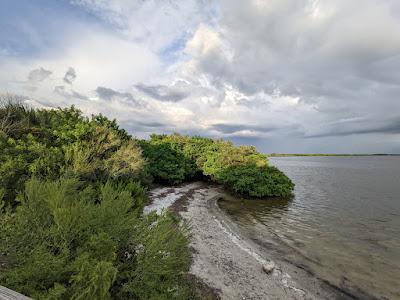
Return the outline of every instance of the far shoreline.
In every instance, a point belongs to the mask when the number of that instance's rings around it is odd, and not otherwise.
[[[378,153],[374,154],[361,154],[363,153],[357,154],[323,154],[325,153],[317,154],[319,153],[313,154],[300,154],[302,153],[296,154],[289,154],[281,153],[283,154],[277,153],[268,153],[270,154],[265,154],[269,157],[370,157],[377,156],[375,157],[388,156],[400,156],[400,154],[387,154],[383,153],[383,154]]]

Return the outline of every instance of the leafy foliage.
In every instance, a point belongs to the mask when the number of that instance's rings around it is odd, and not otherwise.
[[[268,162],[267,157],[259,152],[253,146],[245,146],[235,147],[232,142],[221,140],[215,140],[199,137],[191,137],[174,134],[169,136],[165,135],[152,135],[150,140],[141,142],[143,153],[149,164],[150,172],[156,181],[165,182],[175,184],[195,177],[206,176],[213,181],[220,183],[229,189],[241,194],[255,197],[288,196],[292,193],[294,186],[290,179],[276,168],[267,166]]]
[[[136,253],[137,259],[130,262],[128,257],[121,258],[125,261],[124,267],[118,280],[125,282],[122,289],[118,294],[117,298],[126,299],[134,298],[134,294],[141,299],[191,299],[193,296],[190,289],[184,281],[184,275],[188,270],[190,255],[188,248],[182,247],[182,245],[187,245],[188,241],[187,228],[185,227],[178,231],[177,220],[170,215],[166,215],[160,218],[154,213],[146,216],[143,222],[139,224],[135,227],[135,234],[132,238],[131,242],[128,246],[128,253]]]
[[[192,299],[193,295],[185,277],[189,262],[186,229],[171,215],[141,215],[147,200],[146,190],[143,184],[149,183],[148,168],[137,141],[132,140],[116,123],[102,116],[83,117],[81,112],[73,107],[65,109],[47,110],[32,110],[11,101],[0,108],[0,238],[0,254],[6,262],[0,273],[0,284],[38,299]]]
[[[222,170],[219,174],[219,178],[220,182],[229,187],[236,192],[242,194],[254,197],[267,197],[265,196],[284,197],[290,195],[294,187],[294,185],[289,178],[276,168],[271,166],[263,166],[259,167],[251,164],[244,164],[246,165],[231,166]]]
[[[130,141],[124,144],[105,161],[106,170],[109,176],[116,179],[123,178],[127,178],[131,179],[134,178],[139,178],[145,163],[142,157],[142,150],[134,141]]]
[[[55,181],[41,181],[34,178],[27,181],[25,192],[21,199],[21,203],[14,212],[2,212],[2,220],[7,220],[7,226],[1,229],[1,252],[6,254],[10,263],[7,270],[0,277],[1,282],[7,286],[37,298],[45,298],[49,295],[57,292],[60,298],[77,299],[111,299],[110,288],[117,294],[128,294],[134,298],[149,299],[154,294],[153,287],[158,287],[157,294],[173,299],[169,290],[182,286],[186,290],[183,274],[188,265],[187,238],[172,217],[152,215],[140,219],[134,209],[137,205],[132,197],[132,188],[107,182],[101,185],[98,192],[88,192],[77,179],[65,178]]]
[[[139,180],[139,177],[145,179],[145,163],[141,154],[141,150],[125,131],[119,128],[115,121],[111,121],[101,115],[94,116],[90,119],[83,116],[81,112],[73,106],[69,108],[52,110],[33,110],[14,102],[4,102],[0,109],[0,170],[0,186],[5,189],[4,197],[6,202],[13,205],[16,195],[23,190],[24,182],[32,176],[45,179],[56,179],[66,172],[73,174],[84,180],[106,180],[108,176],[130,180]]]
[[[169,143],[161,143],[142,141],[141,144],[145,158],[150,162],[149,167],[149,171],[150,173],[156,181],[164,183],[175,184],[180,183],[184,181],[186,177],[185,171],[185,158],[182,153],[177,151],[173,149]]]

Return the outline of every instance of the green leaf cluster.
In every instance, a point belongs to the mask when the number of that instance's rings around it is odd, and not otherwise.
[[[109,177],[121,179],[137,180],[141,177],[146,178],[144,170],[145,162],[141,154],[141,148],[131,139],[124,130],[119,128],[115,121],[111,121],[101,115],[94,116],[90,118],[84,117],[80,111],[74,107],[62,109],[45,109],[33,110],[18,103],[9,101],[0,103],[0,186],[5,189],[4,200],[13,206],[16,195],[23,190],[25,181],[32,176],[45,179],[56,179],[62,174],[69,172],[85,180],[105,180]]]
[[[243,195],[255,197],[286,197],[292,194],[294,185],[288,177],[277,169],[268,165],[267,156],[258,152],[254,146],[242,146],[236,147],[232,142],[223,140],[213,140],[208,138],[184,136],[177,134],[170,135],[151,135],[150,140],[140,142],[144,157],[148,160],[149,172],[157,182],[175,184],[195,178],[205,178],[223,185],[227,188]]]
[[[54,181],[45,181],[33,178],[26,182],[25,190],[15,211],[3,211],[1,215],[0,250],[8,261],[7,268],[0,274],[0,283],[37,299],[163,299],[189,299],[191,291],[184,279],[189,261],[189,255],[187,247],[187,234],[170,215],[152,215],[141,217],[138,210],[141,205],[134,202],[137,198],[131,194],[135,188],[124,184],[116,184],[110,181],[100,185],[98,191],[74,178],[64,178]]]
[[[240,194],[247,195],[253,197],[286,197],[292,193],[294,185],[290,179],[283,173],[275,167],[271,166],[259,166],[252,164],[243,164],[245,165],[231,166],[222,170],[219,174],[219,181],[226,186],[230,187],[234,191]]]
[[[6,102],[0,108],[0,259],[3,263],[0,272],[0,284],[37,299],[193,299],[194,295],[186,279],[186,274],[189,264],[187,228],[170,214],[143,216],[142,212],[147,200],[146,186],[151,179],[139,142],[133,139],[114,122],[101,115],[86,118],[75,108],[44,110],[33,110],[14,102]]]

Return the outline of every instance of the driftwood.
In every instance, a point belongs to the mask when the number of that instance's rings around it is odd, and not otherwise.
[[[7,288],[2,286],[0,286],[0,300],[33,300],[21,294]]]

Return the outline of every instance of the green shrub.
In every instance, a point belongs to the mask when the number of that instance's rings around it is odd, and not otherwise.
[[[29,133],[18,139],[4,136],[0,138],[0,167],[0,186],[4,187],[5,193],[4,197],[6,202],[11,204],[15,198],[16,194],[22,190],[24,182],[29,176],[34,175],[44,178],[57,178],[63,167],[64,160],[61,148],[49,146],[40,142],[40,139]]]
[[[5,200],[3,200],[5,192],[3,188],[0,188],[0,204],[1,202],[0,207],[0,212],[3,207],[4,203],[3,201]]]
[[[140,144],[143,150],[143,154],[148,163],[150,171],[156,181],[172,184],[176,184],[200,175],[206,176],[215,182],[224,184],[228,188],[238,193],[255,197],[282,196],[287,196],[292,193],[294,186],[290,179],[277,169],[272,167],[268,167],[268,161],[266,155],[259,153],[254,146],[245,146],[235,147],[230,141],[216,140],[205,138],[184,136],[177,134],[170,135],[151,135],[150,141],[141,141]]]
[[[13,137],[17,138],[24,134],[27,128],[36,123],[36,114],[34,110],[26,106],[21,104],[20,100],[16,97],[11,95],[7,95],[3,96],[0,96],[0,133],[13,136]]]
[[[156,181],[167,183],[174,184],[197,177],[201,177],[203,173],[196,163],[199,156],[200,157],[204,151],[205,147],[213,143],[211,139],[196,137],[183,136],[175,133],[171,135],[158,135],[152,134],[149,141],[141,141],[141,145],[144,150],[144,155],[149,164],[150,172]]]
[[[7,203],[12,205],[16,204],[14,200],[17,193],[23,190],[24,182],[33,175],[40,178],[55,179],[59,177],[64,171],[65,166],[64,147],[72,144],[83,139],[93,131],[93,125],[88,119],[83,117],[80,111],[72,107],[67,109],[49,110],[36,110],[30,109],[17,102],[12,102],[11,100],[0,105],[0,150],[0,186],[4,187],[5,193],[4,198]]]
[[[97,124],[112,130],[124,141],[128,141],[132,138],[131,137],[127,132],[126,130],[120,128],[117,123],[115,119],[114,120],[110,120],[106,117],[101,114],[98,115],[92,115],[92,121]]]
[[[140,180],[147,184],[149,183],[149,176],[140,149],[125,131],[119,128],[115,120],[111,121],[101,115],[94,116],[90,119],[82,115],[81,111],[73,107],[63,109],[41,110],[34,110],[26,107],[13,98],[9,97],[4,101],[0,103],[0,154],[0,185],[5,191],[4,199],[7,204],[16,205],[15,198],[17,194],[23,190],[24,182],[33,175],[43,179],[56,179],[67,172],[72,176],[78,176],[81,180],[93,182],[99,181],[104,182],[110,177],[123,180]]]
[[[71,276],[69,290],[65,290],[63,294],[65,298],[80,300],[93,299],[106,300],[111,299],[110,289],[116,278],[118,270],[113,264],[113,262],[102,259],[92,259],[89,254],[85,253],[77,258],[73,265],[75,274]],[[105,250],[112,249],[114,248],[108,248]]]
[[[244,146],[236,147],[229,141],[218,140],[204,149],[204,151],[197,160],[197,164],[202,170],[205,175],[209,176],[218,182],[218,175],[220,171],[231,166],[247,164],[253,164],[258,167],[265,166],[267,165],[267,157],[264,155],[256,151],[255,147],[249,146]]]
[[[182,182],[186,179],[185,172],[186,174],[185,165],[185,158],[182,153],[180,153],[173,149],[170,144],[166,143],[157,143],[145,141],[141,141],[141,146],[143,150],[143,153],[149,165],[149,171],[152,176],[155,180],[159,182],[173,184],[177,184]]]
[[[137,259],[133,260],[127,255],[121,257],[122,263],[122,269],[118,276],[117,282],[121,282],[123,287],[117,295],[117,298],[124,299],[131,299],[136,297],[140,299],[193,299],[190,288],[187,283],[185,278],[190,262],[190,253],[187,247],[188,241],[187,227],[180,228],[175,218],[169,214],[158,216],[154,213],[146,215],[142,223],[135,227],[131,242],[126,249],[126,253],[135,253]]]
[[[140,147],[133,141],[129,141],[121,146],[118,150],[113,153],[105,162],[105,166],[109,177],[116,179],[121,179],[138,180],[143,170],[145,162],[142,157],[142,151]]]
[[[38,299],[108,299],[128,296],[135,299],[189,299],[190,289],[184,277],[189,264],[188,240],[186,230],[181,228],[173,217],[168,215],[158,216],[154,214],[143,217],[137,211],[143,206],[142,199],[136,200],[144,195],[139,185],[107,182],[99,186],[98,190],[89,187],[83,188],[82,183],[73,178],[65,178],[55,181],[44,181],[33,179],[27,181],[24,194],[20,198],[20,204],[15,211],[3,210],[0,215],[1,224],[0,233],[0,253],[4,253],[8,263],[0,275],[0,284]]]
[[[265,166],[259,167],[253,164],[249,164],[245,165],[231,166],[220,171],[218,175],[219,182],[223,184],[228,188],[238,193],[254,197],[268,197],[272,196],[277,197],[286,197],[291,195],[294,185],[290,179],[282,172],[275,167],[269,166]]]

